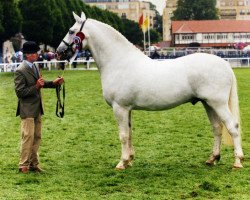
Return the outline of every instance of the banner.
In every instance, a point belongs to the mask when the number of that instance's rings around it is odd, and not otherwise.
[[[139,23],[140,29],[142,27],[144,19],[143,18],[143,14],[142,14],[139,19]]]
[[[149,20],[148,15],[144,21],[144,19],[143,14],[142,14],[139,19],[139,22],[138,22],[141,29],[142,29],[144,38],[144,53],[146,50],[146,38],[145,34],[147,30],[148,32],[148,46],[150,47],[150,31],[149,24]],[[149,49],[149,56],[150,54],[150,48]]]
[[[148,30],[149,26],[149,20],[147,16],[143,23],[141,27],[144,33],[145,32]]]

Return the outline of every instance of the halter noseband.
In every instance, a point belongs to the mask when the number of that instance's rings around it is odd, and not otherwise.
[[[66,52],[70,47],[72,50],[72,46],[74,45],[74,39],[73,42],[70,44],[65,41],[63,39],[62,41],[68,48],[67,47]],[[84,28],[85,22],[88,20],[86,19],[87,20],[83,21],[82,25],[81,23],[80,31],[77,33],[82,32],[83,26]]]
[[[68,60],[74,55],[76,50],[74,49],[73,48],[74,43],[76,45],[76,49],[80,50],[82,46],[82,42],[85,38],[85,36],[83,32],[82,34],[82,30],[87,20],[86,18],[86,20],[82,22],[79,32],[77,32],[73,39],[72,43],[69,43],[64,40],[61,41],[68,47],[63,51],[61,52],[59,56],[60,56],[60,59],[64,60]]]

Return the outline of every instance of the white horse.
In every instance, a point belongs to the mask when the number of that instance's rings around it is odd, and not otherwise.
[[[131,139],[132,130],[131,127],[131,110],[141,110],[156,111],[169,109],[188,102],[194,103],[201,101],[205,108],[209,119],[212,125],[214,134],[214,144],[212,154],[206,162],[208,165],[212,165],[220,159],[220,153],[223,125],[233,141],[235,160],[233,167],[238,168],[243,167],[241,161],[243,158],[243,153],[241,145],[239,108],[237,91],[236,78],[228,62],[216,56],[207,54],[199,53],[186,56],[174,60],[156,61],[151,59],[145,55],[118,32],[110,26],[101,22],[91,19],[87,19],[83,12],[80,17],[73,13],[74,17],[76,21],[60,44],[57,50],[59,55],[67,55],[68,58],[73,56],[75,46],[72,41],[76,40],[75,36],[78,35],[78,44],[83,48],[88,47],[91,51],[100,73],[103,93],[106,102],[112,107],[119,126],[119,135],[122,147],[121,158],[116,167],[118,169],[124,169],[130,165],[134,157],[134,152]]]

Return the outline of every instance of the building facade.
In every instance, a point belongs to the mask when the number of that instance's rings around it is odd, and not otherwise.
[[[176,10],[177,6],[177,0],[166,0],[166,6],[163,11],[162,22],[163,20],[163,41],[171,41],[171,21],[172,23],[171,19],[173,16],[173,11]]]
[[[90,5],[91,6],[95,6],[101,9],[108,10],[118,14],[121,18],[125,18],[133,21],[138,23],[140,17],[143,13],[144,19],[147,15],[150,21],[150,27],[153,28],[154,26],[154,19],[156,15],[156,11],[150,9],[150,3],[146,2],[142,2],[138,0],[81,0],[84,2]]]
[[[219,11],[219,15],[220,19],[239,20],[250,20],[250,0],[217,0],[217,4],[216,7],[217,7]],[[170,41],[172,40],[171,35],[171,17],[173,16],[173,12],[177,7],[177,1],[179,0],[165,0],[166,2],[166,6],[163,12],[163,40],[166,41]]]
[[[217,0],[217,7],[219,10],[220,18],[222,19],[226,19],[245,20],[250,20],[250,0]]]
[[[250,20],[197,20],[192,21],[172,21],[172,45],[176,47],[188,47],[192,44],[203,47],[233,47],[237,43],[241,43],[250,44]]]

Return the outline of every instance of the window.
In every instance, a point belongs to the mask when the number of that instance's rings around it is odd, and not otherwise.
[[[220,6],[225,6],[225,2],[220,2]]]
[[[243,6],[244,4],[244,2],[243,1],[239,1],[238,4],[239,6]]]
[[[240,13],[240,15],[245,15],[245,10],[241,10]]]
[[[129,4],[125,3],[121,4],[118,4],[118,9],[122,9],[121,10],[125,9],[129,9]]]
[[[203,39],[207,40],[214,39],[214,34],[204,34],[203,37]]]
[[[124,19],[128,18],[126,17],[126,13],[122,13],[122,14],[121,18]]]
[[[228,37],[228,35],[223,33],[219,34],[217,34],[217,38],[216,36],[217,40],[221,40],[229,38]]]
[[[193,40],[193,38],[194,38],[192,34],[188,34],[186,35],[182,35],[182,40]]]
[[[248,38],[248,35],[245,33],[234,33],[233,38],[236,39],[244,39]]]
[[[250,4],[250,0],[245,0],[244,4],[245,6],[249,6]]]

